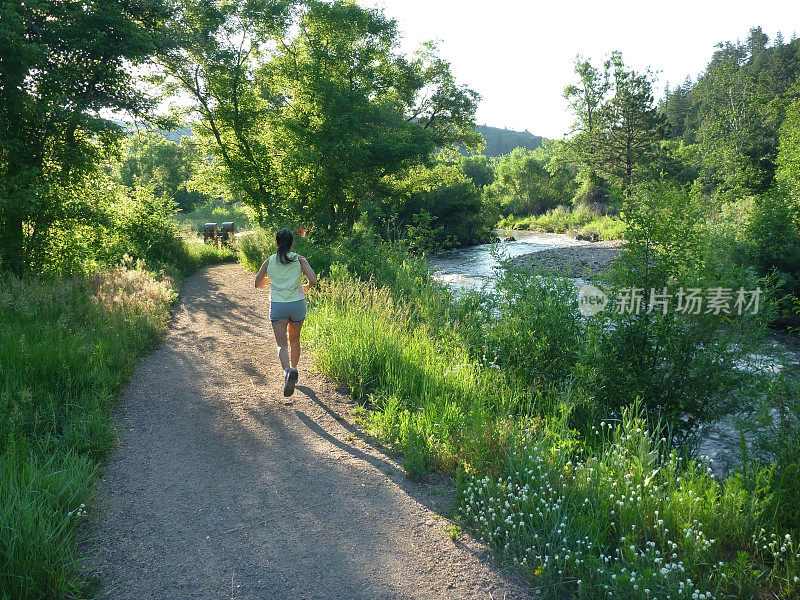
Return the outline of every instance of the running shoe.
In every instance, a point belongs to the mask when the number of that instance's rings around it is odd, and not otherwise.
[[[284,396],[287,397],[291,396],[294,393],[295,385],[298,380],[299,373],[297,369],[292,368],[285,371],[285,380],[283,392]]]

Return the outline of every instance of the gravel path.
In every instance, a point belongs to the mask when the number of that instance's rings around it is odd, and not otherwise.
[[[100,580],[104,597],[123,599],[410,599],[525,598],[535,596],[518,578],[495,568],[481,545],[463,534],[454,544],[444,531],[449,522],[437,514],[447,509],[453,495],[452,485],[439,478],[419,485],[405,478],[397,462],[381,453],[351,422],[353,401],[322,376],[308,372],[307,358],[301,361],[299,386],[288,401],[281,395],[282,378],[267,317],[267,293],[252,288],[252,275],[237,265],[221,265],[206,269],[186,280],[165,341],[138,366],[119,405],[117,418],[120,440],[110,456],[87,538],[88,570]]]

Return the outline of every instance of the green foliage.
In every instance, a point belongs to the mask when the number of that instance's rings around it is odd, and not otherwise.
[[[751,468],[720,483],[703,467],[669,446],[685,414],[663,410],[665,393],[696,402],[673,407],[690,415],[728,396],[746,392],[719,376],[738,369],[731,355],[719,355],[732,342],[730,322],[698,337],[684,320],[654,320],[647,333],[661,338],[649,351],[653,376],[642,371],[620,382],[618,405],[598,385],[597,373],[639,351],[624,332],[626,322],[608,328],[578,318],[573,290],[566,281],[508,270],[499,282],[498,296],[466,294],[455,299],[429,281],[420,262],[413,268],[425,283],[411,288],[385,275],[384,262],[409,270],[403,249],[381,244],[351,263],[364,277],[383,280],[383,287],[353,277],[350,267],[334,265],[316,300],[306,331],[317,367],[348,385],[354,396],[370,408],[362,417],[365,428],[403,455],[403,463],[410,476],[422,478],[429,469],[457,472],[459,507],[464,518],[504,561],[522,570],[547,598],[615,596],[640,599],[665,595],[692,597],[693,593],[734,596],[771,590],[785,598],[796,592],[800,563],[796,538],[775,515],[775,499],[788,508],[791,470],[780,480],[772,469]],[[642,212],[659,211],[692,238],[690,217],[671,213],[688,209],[689,202],[679,190],[658,189],[647,192],[658,197],[640,200]],[[646,216],[636,217],[631,243],[648,235],[655,253],[675,242],[671,236],[660,237]],[[693,264],[694,242],[679,250],[684,258],[655,271],[661,276],[677,276]],[[698,389],[704,385],[714,390],[703,396]],[[669,391],[658,390],[654,377]],[[610,416],[618,426],[601,422]]]
[[[144,131],[136,134],[128,142],[124,158],[119,168],[119,179],[128,188],[146,187],[152,190],[155,195],[174,200],[180,209],[188,211],[210,199],[197,192],[187,189],[187,185],[193,177],[195,173],[205,161],[196,144],[190,137],[184,135],[179,144],[167,140],[161,133],[153,131]]]
[[[228,188],[255,210],[260,221],[270,224],[290,218],[329,231],[352,228],[364,206],[378,204],[390,198],[381,193],[388,179],[402,176],[408,169],[424,163],[435,147],[479,146],[480,138],[472,129],[478,95],[454,80],[449,66],[428,43],[411,59],[399,54],[396,24],[375,10],[361,8],[353,2],[321,2],[310,0],[301,3],[239,2],[201,7],[186,1],[169,28],[178,43],[160,58],[171,77],[194,99],[202,121],[195,129],[221,170]]]
[[[174,293],[168,282],[157,282],[142,272],[124,269],[86,278],[65,279],[32,277],[22,280],[5,274],[0,285],[0,400],[0,547],[4,548],[0,562],[0,597],[22,599],[87,597],[89,589],[85,574],[80,571],[77,534],[82,525],[99,465],[114,438],[111,422],[111,407],[138,358],[164,330]]]
[[[791,530],[795,537],[800,535],[800,499],[797,494],[797,482],[800,478],[800,386],[796,380],[781,374],[770,381],[768,390],[757,410],[753,421],[744,425],[754,436],[753,453],[756,464],[773,465],[771,487],[772,493],[767,510],[778,522],[783,529]]]
[[[575,70],[579,83],[566,88],[564,94],[571,104],[576,116],[575,129],[578,133],[569,141],[569,153],[575,162],[588,172],[588,180],[593,180],[600,175],[611,181],[627,193],[658,158],[660,147],[659,142],[667,135],[663,118],[654,105],[652,89],[652,76],[649,72],[637,73],[624,64],[621,53],[614,51],[604,64],[602,71],[587,61],[577,60]]]
[[[605,276],[616,294],[608,309],[591,320],[587,332],[586,374],[591,382],[589,386],[601,403],[613,410],[619,410],[630,402],[631,396],[641,398],[649,416],[667,423],[678,440],[689,438],[698,423],[710,421],[732,410],[730,392],[743,384],[743,376],[737,365],[746,363],[746,348],[751,347],[761,334],[768,308],[762,298],[761,314],[730,318],[701,309],[699,314],[686,315],[654,305],[654,311],[643,310],[655,295],[667,293],[674,303],[681,290],[708,290],[716,287],[752,290],[762,283],[743,273],[726,272],[719,281],[705,268],[704,246],[705,234],[701,209],[687,192],[663,182],[638,188],[624,203],[626,249]],[[633,308],[635,289],[641,299],[642,311]],[[730,310],[736,297],[732,291]]]
[[[770,190],[757,197],[754,208],[745,226],[744,231],[749,249],[749,260],[762,276],[775,273],[779,285],[783,293],[800,298],[800,207],[797,192],[789,192],[788,188],[783,190],[777,189]]]
[[[640,185],[632,195],[623,201],[621,213],[626,225],[626,252],[623,257],[623,268],[616,273],[615,283],[622,285],[635,285],[647,289],[691,278],[702,266],[702,241],[705,235],[704,224],[704,208],[684,190],[664,181]]]
[[[97,115],[105,108],[140,114],[151,104],[137,88],[126,64],[144,61],[155,49],[155,39],[145,24],[154,24],[164,18],[164,4],[159,0],[147,0],[135,3],[117,1],[86,3],[68,3],[46,0],[23,2],[4,2],[0,8],[0,63],[2,67],[0,89],[0,219],[4,224],[4,234],[0,243],[0,268],[17,273],[31,269],[32,255],[40,250],[41,232],[80,220],[82,204],[76,201],[62,202],[63,195],[72,193],[72,186],[81,184],[94,169],[99,158],[113,140],[121,135],[120,128]]]
[[[505,216],[512,214],[538,214],[561,205],[568,205],[575,191],[574,174],[560,164],[553,163],[547,147],[533,151],[518,147],[508,155],[497,158],[495,164],[495,182],[485,188],[484,194],[487,200],[497,202]]]
[[[689,142],[693,139],[692,136],[690,117],[692,110],[692,102],[690,96],[691,91],[694,85],[690,77],[687,76],[683,83],[671,89],[667,86],[665,90],[665,97],[660,107],[665,118],[669,131],[670,138]]]
[[[396,193],[398,198],[388,219],[382,219],[387,229],[397,231],[396,237],[406,238],[413,249],[435,251],[450,247],[474,244],[484,241],[488,232],[498,218],[482,201],[480,191],[464,173],[458,165],[439,163],[430,168],[423,167],[413,170],[397,184]]]
[[[121,189],[114,203],[109,207],[111,227],[109,231],[108,249],[109,257],[121,257],[126,254],[134,260],[141,260],[154,265],[164,265],[183,252],[183,241],[178,234],[177,224],[173,217],[177,209],[176,203],[169,199],[155,195],[148,188],[138,188],[131,191]]]
[[[487,156],[481,154],[477,155],[467,155],[459,159],[458,165],[460,169],[472,182],[477,188],[481,190],[494,181],[495,177],[494,167]]]
[[[706,70],[695,83],[688,79],[680,86],[668,91],[661,108],[670,126],[670,134],[673,139],[681,139],[687,144],[697,144],[703,183],[710,191],[731,192],[737,197],[764,192],[772,185],[775,172],[779,132],[792,98],[796,93],[796,83],[800,68],[797,58],[800,40],[784,43],[782,38],[776,39],[771,47],[767,45],[769,40],[760,27],[754,27],[745,41],[720,43]]]
[[[611,87],[609,77],[608,66],[602,71],[578,55],[575,60],[574,71],[578,78],[578,83],[567,85],[562,96],[568,100],[575,115],[573,130],[591,135],[600,127],[597,116]]]
[[[776,181],[779,185],[785,186],[800,194],[800,100],[796,100],[789,108],[780,130],[778,155],[776,161],[777,166]]]
[[[412,215],[410,224],[406,228],[404,240],[413,251],[425,253],[435,253],[456,245],[454,237],[447,238],[444,234],[444,227],[433,225],[435,219],[426,209],[422,209],[417,213]]]
[[[545,389],[562,381],[569,377],[577,360],[584,333],[574,296],[574,284],[570,278],[548,278],[544,272],[529,272],[525,270],[505,268],[497,281],[497,289],[503,300],[490,303],[489,313],[496,313],[498,318],[483,324],[485,353],[503,369],[513,374],[528,386]]]

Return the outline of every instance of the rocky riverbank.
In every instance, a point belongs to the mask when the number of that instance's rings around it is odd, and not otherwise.
[[[511,261],[515,266],[525,268],[544,268],[559,271],[568,271],[572,277],[586,279],[590,279],[595,275],[604,271],[619,255],[622,250],[622,243],[617,240],[595,242],[577,246],[555,248],[538,251],[516,257]]]

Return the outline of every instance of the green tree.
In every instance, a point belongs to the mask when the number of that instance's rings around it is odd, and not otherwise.
[[[211,142],[210,149],[224,169],[229,187],[238,190],[264,220],[295,218],[313,221],[323,231],[353,225],[362,207],[376,203],[386,180],[426,161],[434,149],[462,144],[474,147],[481,141],[472,127],[478,94],[455,83],[447,63],[436,56],[434,47],[428,43],[412,60],[399,54],[396,24],[377,11],[360,8],[353,2],[286,2],[242,0],[211,8],[195,9],[190,1],[173,26],[183,40],[162,61],[171,77],[192,94],[202,119],[199,134]]]
[[[275,0],[241,0],[230,2],[196,2],[192,0],[177,0],[177,9],[164,27],[163,35],[174,42],[160,51],[159,60],[164,70],[164,87],[166,91],[187,93],[193,101],[192,109],[199,117],[192,130],[219,168],[221,183],[235,195],[243,197],[262,219],[274,219],[287,213],[277,176],[276,154],[268,126],[270,111],[282,98],[263,99],[254,79],[254,69],[270,58],[269,44],[281,43],[291,20],[294,2]]]
[[[614,51],[609,62],[613,95],[600,108],[597,115],[599,123],[598,130],[589,142],[591,149],[590,165],[600,174],[618,184],[626,195],[630,193],[632,185],[636,182],[637,176],[656,160],[660,149],[660,141],[667,137],[664,119],[655,107],[650,72],[638,73],[626,67],[620,53]]]
[[[779,148],[776,162],[777,162],[776,180],[779,184],[793,190],[796,195],[800,195],[800,100],[795,100],[787,112],[786,117],[780,129]]]
[[[17,273],[25,271],[34,262],[34,256],[57,224],[80,218],[84,211],[80,197],[76,197],[75,185],[96,167],[104,149],[122,134],[120,128],[110,121],[99,116],[103,109],[123,110],[135,115],[144,115],[152,104],[135,86],[126,64],[144,62],[156,49],[156,39],[152,34],[152,26],[167,15],[162,0],[143,0],[133,3],[121,0],[64,2],[52,0],[3,1],[0,5],[0,219],[3,224],[3,235],[0,239],[0,268]]]
[[[546,148],[539,148],[533,151],[523,148],[516,148],[510,154],[496,158],[495,169],[495,182],[486,188],[486,194],[489,199],[498,199],[503,214],[537,214],[561,204],[569,204],[575,190],[574,176],[568,169],[551,163],[551,157]]]
[[[701,181],[708,192],[721,192],[738,196],[762,193],[773,184],[780,126],[792,101],[797,95],[796,83],[800,72],[800,39],[785,44],[781,38],[769,47],[767,37],[760,28],[752,28],[746,42],[728,42],[719,44],[705,71],[688,93],[690,105],[683,138],[686,142],[699,144],[702,161]],[[672,100],[671,95],[664,104],[668,109]]]
[[[399,199],[395,225],[401,230],[406,229],[405,237],[420,250],[433,251],[455,246],[468,245],[483,242],[488,231],[497,221],[498,217],[483,203],[480,191],[457,165],[440,163],[429,167],[417,167],[397,183],[397,192]]]
[[[174,200],[181,209],[190,210],[194,205],[207,199],[197,192],[188,190],[187,186],[205,159],[189,136],[184,136],[178,144],[166,139],[161,133],[154,131],[144,131],[132,136],[127,146],[124,158],[119,168],[120,181],[129,188],[141,186],[149,187],[156,195]]]
[[[568,101],[575,115],[575,121],[573,125],[573,131],[590,135],[596,130],[597,122],[597,114],[605,102],[611,87],[611,83],[609,79],[609,67],[607,63],[604,70],[600,70],[589,61],[577,56],[575,60],[574,72],[578,78],[577,83],[568,85],[565,89],[563,95]]]
[[[459,167],[464,174],[469,178],[478,189],[482,189],[491,184],[495,178],[494,168],[488,157],[482,154],[474,154],[472,155],[464,156],[459,159]]]
[[[665,97],[660,108],[669,129],[669,137],[676,140],[683,140],[691,143],[694,139],[691,135],[690,121],[693,111],[692,99],[690,95],[693,87],[692,79],[687,77],[683,83],[672,89],[666,88]]]
[[[567,87],[564,95],[569,101],[575,115],[574,135],[560,151],[567,161],[581,166],[580,179],[585,183],[581,198],[608,199],[610,195],[604,180],[609,180],[628,194],[638,175],[656,159],[660,140],[664,139],[666,132],[664,120],[654,105],[650,72],[638,73],[625,66],[621,53],[614,51],[600,69],[578,56],[575,67],[578,82]]]

